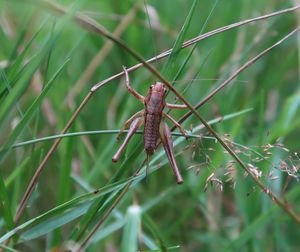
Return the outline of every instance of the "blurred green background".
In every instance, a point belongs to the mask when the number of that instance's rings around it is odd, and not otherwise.
[[[174,46],[176,39],[187,40],[220,27],[294,6],[300,4],[298,0],[265,1],[257,0],[197,1],[188,25],[183,27],[194,1],[173,0],[121,1],[57,1],[69,14],[63,17],[42,1],[0,1],[0,176],[0,214],[1,246],[9,251],[56,251],[75,250],[84,240],[95,225],[103,218],[135,171],[140,168],[146,156],[142,146],[142,134],[135,134],[118,163],[114,164],[110,160],[121,144],[111,130],[118,130],[131,115],[143,108],[142,104],[126,91],[124,78],[115,79],[96,92],[76,118],[69,132],[78,132],[82,135],[64,138],[43,171],[17,226],[12,221],[28,183],[54,141],[52,140],[18,146],[14,144],[59,134],[93,85],[122,71],[122,65],[129,67],[138,63],[130,54],[102,36],[91,32],[71,20],[77,11],[94,20],[121,39],[144,58],[148,59]],[[203,136],[186,140],[181,137],[173,136],[176,159],[184,180],[184,185],[177,185],[163,148],[159,147],[151,159],[149,176],[145,179],[145,166],[141,177],[136,178],[112,212],[85,246],[87,251],[296,251],[300,246],[299,225],[275,204],[209,134],[206,129],[194,133]],[[260,178],[266,187],[274,192],[299,214],[300,187],[298,182],[300,135],[299,35],[294,35],[251,66],[197,111],[208,121],[219,119],[212,126]],[[173,86],[192,104],[196,104],[243,64],[296,28],[300,22],[300,12],[291,12],[236,28],[209,38],[198,43],[189,59],[190,47],[170,58],[157,61],[153,65],[170,81],[176,80]],[[131,85],[143,95],[156,79],[146,68],[130,73]],[[182,124],[186,130],[194,129],[201,124],[196,117],[192,116]],[[187,111],[172,110],[171,114],[176,120]],[[166,101],[174,103],[175,96],[170,92]],[[86,132],[104,130],[94,135]],[[11,236],[7,245],[2,241]],[[179,74],[182,64],[186,65]]]

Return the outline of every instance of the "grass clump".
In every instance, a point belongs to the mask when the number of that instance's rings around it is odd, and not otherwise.
[[[7,251],[60,249],[97,251],[101,250],[142,251],[216,251],[262,251],[266,250],[293,251],[299,247],[299,172],[299,67],[297,35],[298,13],[287,3],[269,3],[256,0],[250,2],[222,1],[189,1],[185,3],[178,1],[147,1],[134,4],[130,1],[64,1],[60,4],[45,0],[41,1],[1,1],[0,94],[0,163],[0,247]],[[199,104],[199,110],[173,111],[171,115],[190,131],[191,136],[187,141],[173,134],[175,156],[185,181],[181,187],[176,184],[163,149],[159,146],[150,162],[150,174],[146,183],[141,131],[133,137],[119,163],[113,165],[111,158],[119,146],[115,139],[117,130],[130,115],[141,109],[139,103],[126,91],[124,79],[115,77],[125,65],[129,69],[132,86],[142,94],[146,94],[150,84],[161,78],[160,71],[177,91],[169,93],[167,102]],[[170,48],[174,50],[166,60],[159,56],[150,67],[144,61]],[[205,118],[212,129],[207,129],[201,122]],[[283,10],[274,17],[264,14]],[[144,66],[137,70],[132,66],[142,62]],[[198,38],[199,42],[192,47],[193,38]],[[188,48],[180,49],[183,42]],[[190,115],[179,119],[188,111]],[[64,135],[68,131],[75,134]]]

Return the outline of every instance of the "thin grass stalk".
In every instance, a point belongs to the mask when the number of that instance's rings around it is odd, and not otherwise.
[[[45,137],[38,138],[22,142],[17,143],[13,145],[13,148],[18,148],[26,145],[30,145],[46,141],[54,140],[59,138],[63,138],[77,136],[84,136],[100,134],[117,134],[121,131],[119,129],[117,130],[104,130],[88,131],[84,131],[69,133],[53,135]],[[172,136],[183,137],[185,137],[180,133],[176,132],[172,132]],[[191,134],[188,133],[188,137],[191,138],[199,138],[199,135]],[[134,133],[137,134],[143,134],[143,130],[138,130]],[[128,133],[129,130],[125,130],[121,132],[124,133],[122,134]],[[219,120],[223,119],[219,116]]]

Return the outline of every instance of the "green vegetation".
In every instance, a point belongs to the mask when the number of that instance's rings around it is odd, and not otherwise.
[[[184,251],[296,251],[300,244],[300,188],[298,180],[300,165],[300,100],[299,33],[289,34],[300,25],[300,12],[292,8],[298,1],[251,1],[219,0],[201,1],[195,0],[99,1],[67,0],[54,2],[45,0],[0,0],[0,247],[5,251]],[[111,77],[122,71],[122,66],[128,67],[132,87],[145,96],[152,82],[161,80],[160,74],[167,79],[179,94],[169,91],[167,101],[196,105],[220,85],[225,86],[181,124],[189,131],[190,137],[187,141],[176,130],[173,134],[174,152],[184,180],[183,186],[177,184],[164,150],[160,145],[150,160],[150,171],[147,177],[141,130],[131,139],[119,162],[113,164],[111,160],[124,138],[117,142],[116,136],[123,123],[144,106],[126,90],[124,78]],[[282,10],[287,10],[271,17],[259,18],[216,33],[181,50],[182,43],[203,34],[235,23]],[[130,67],[172,48],[172,54],[133,71]],[[191,109],[171,110],[170,114],[177,120]],[[202,125],[202,117],[212,126],[213,132]],[[268,48],[257,60],[249,61]]]

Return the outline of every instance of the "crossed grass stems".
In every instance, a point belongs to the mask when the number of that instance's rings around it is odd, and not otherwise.
[[[150,63],[171,55],[172,49],[166,51],[146,61],[132,49],[126,45],[123,41],[119,39],[108,31],[94,20],[80,13],[74,15],[73,20],[81,26],[86,29],[97,34],[105,37],[113,42],[118,46],[123,49],[141,63],[127,69],[128,73],[145,66],[154,76],[168,87],[190,110],[177,121],[181,123],[193,114],[196,116],[207,129],[233,158],[255,182],[271,199],[275,203],[293,219],[296,223],[300,225],[300,217],[290,207],[286,200],[281,200],[271,191],[266,187],[256,174],[251,171],[250,167],[243,162],[225,141],[218,135],[200,114],[196,110],[208,101],[218,92],[226,86],[242,72],[253,64],[262,57],[300,30],[300,25],[295,29],[277,42],[263,51],[240,67],[227,79],[200,102],[193,106],[173,87],[171,83],[164,78]],[[57,138],[54,142],[33,176],[23,196],[14,219],[15,224],[18,224],[30,197],[38,181],[41,174],[45,168],[48,161],[60,143],[63,138]],[[182,48],[186,48],[200,41],[228,30],[253,22],[270,18],[271,17],[294,11],[300,8],[300,5],[297,6],[239,22],[217,29],[196,37],[183,43]],[[73,114],[61,133],[62,134],[66,133],[80,112],[85,106],[95,92],[100,89],[111,81],[124,75],[126,73],[123,71],[100,82],[94,85]],[[126,193],[134,180],[130,180],[126,185],[100,220],[91,230],[88,234],[82,241],[79,246],[78,251],[85,247],[88,241],[108,217],[112,211],[117,205]],[[58,5],[48,1],[40,2],[49,9],[62,16],[68,14],[69,11]],[[133,178],[138,175],[146,160],[145,160],[139,169],[134,173]],[[83,235],[88,227],[86,226],[81,233]],[[174,131],[174,127],[170,130]]]

